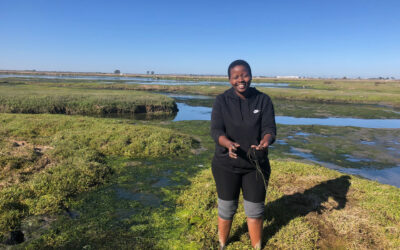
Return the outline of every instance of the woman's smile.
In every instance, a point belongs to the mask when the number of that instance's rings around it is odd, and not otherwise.
[[[246,89],[248,85],[247,83],[240,83],[236,84],[238,89],[241,90],[246,90]]]

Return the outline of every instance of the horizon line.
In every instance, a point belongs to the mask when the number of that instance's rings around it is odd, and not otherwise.
[[[229,77],[225,74],[205,74],[183,73],[156,73],[153,71],[148,71],[148,73],[116,73],[112,72],[90,71],[73,71],[51,70],[24,70],[4,69],[0,69],[0,73],[6,74],[10,73],[19,74],[24,74],[29,73],[46,75],[47,74],[51,75],[58,74],[66,74],[99,75],[117,76],[124,77],[135,76],[139,76],[143,77],[146,76],[150,77],[155,76],[180,76],[217,77],[224,78]],[[344,76],[338,77],[315,76],[293,75],[275,75],[271,76],[265,75],[253,75],[253,78],[262,78],[285,79],[334,79],[351,80],[349,79],[358,80],[369,80],[397,80],[399,79],[393,76],[387,77],[380,76],[372,77],[352,77]]]

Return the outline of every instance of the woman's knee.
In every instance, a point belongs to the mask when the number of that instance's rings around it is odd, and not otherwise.
[[[258,218],[263,217],[265,208],[265,206],[264,202],[252,202],[245,200],[244,201],[244,207],[245,213],[248,218]]]
[[[218,198],[218,213],[219,217],[225,220],[232,220],[235,214],[238,207],[238,200],[229,200],[231,201],[223,200]]]

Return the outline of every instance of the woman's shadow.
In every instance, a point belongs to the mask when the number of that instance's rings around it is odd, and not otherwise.
[[[326,181],[306,190],[302,193],[296,193],[289,195],[285,195],[273,202],[267,203],[265,213],[265,220],[271,221],[271,224],[264,228],[263,233],[263,241],[265,245],[278,231],[292,220],[300,216],[304,216],[311,212],[316,212],[320,214],[327,208],[321,205],[331,197],[335,200],[337,204],[333,209],[339,210],[345,207],[347,200],[346,196],[350,186],[350,176],[345,175],[331,180]],[[247,223],[243,223],[235,232],[230,241],[236,241],[240,239],[242,234],[247,233]]]

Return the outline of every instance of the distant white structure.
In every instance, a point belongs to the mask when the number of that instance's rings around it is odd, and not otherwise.
[[[285,79],[298,79],[301,77],[297,76],[276,76],[276,78],[280,79],[284,78]]]

